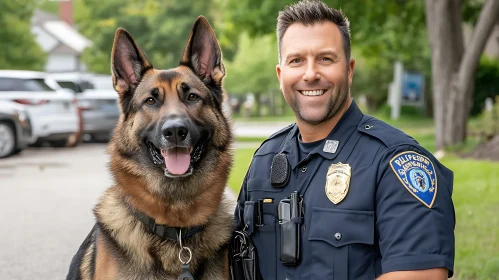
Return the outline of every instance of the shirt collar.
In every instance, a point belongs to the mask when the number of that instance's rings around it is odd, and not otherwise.
[[[352,99],[352,103],[329,134],[317,148],[310,153],[308,157],[301,161],[308,160],[313,154],[319,154],[323,157],[330,160],[334,159],[340,152],[343,147],[357,127],[358,123],[362,118],[363,114],[354,101]],[[299,148],[297,140],[299,130],[297,125],[296,125],[289,133],[282,151],[288,154],[288,159],[293,169],[300,163],[299,158]],[[334,153],[324,151],[324,146],[327,140],[338,141],[338,147]]]

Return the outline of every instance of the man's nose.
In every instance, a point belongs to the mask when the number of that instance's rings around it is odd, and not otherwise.
[[[303,80],[308,82],[312,82],[316,81],[320,79],[320,75],[318,71],[317,66],[315,62],[309,61],[306,66],[306,70],[303,77]]]
[[[187,138],[188,134],[187,122],[185,120],[178,118],[174,118],[176,119],[171,119],[166,121],[163,125],[161,129],[164,137],[167,141],[173,143],[177,143],[183,141]]]

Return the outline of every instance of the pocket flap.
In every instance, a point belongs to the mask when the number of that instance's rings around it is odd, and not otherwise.
[[[350,244],[358,243],[371,245],[374,244],[374,211],[363,211],[336,209],[314,208],[312,210],[312,218],[310,224],[310,230],[308,240],[324,241],[335,247],[339,247]]]
[[[252,178],[248,179],[247,184],[247,188],[248,192],[260,191],[267,192],[281,192],[284,190],[281,188],[276,188],[272,187],[270,181],[270,177],[268,178]]]

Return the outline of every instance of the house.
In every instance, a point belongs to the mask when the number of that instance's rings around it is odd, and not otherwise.
[[[77,31],[72,24],[72,9],[65,9],[61,4],[61,19],[57,16],[40,10],[36,10],[32,19],[31,29],[38,43],[47,55],[47,61],[45,67],[45,72],[74,72],[85,71],[87,67],[79,60],[85,48],[91,46],[92,42]],[[71,1],[61,2],[65,5]]]

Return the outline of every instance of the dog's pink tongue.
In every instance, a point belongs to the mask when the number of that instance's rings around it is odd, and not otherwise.
[[[165,160],[166,167],[170,173],[177,175],[181,175],[187,172],[190,165],[190,154],[188,148],[173,148],[175,149],[161,150],[161,153]]]

